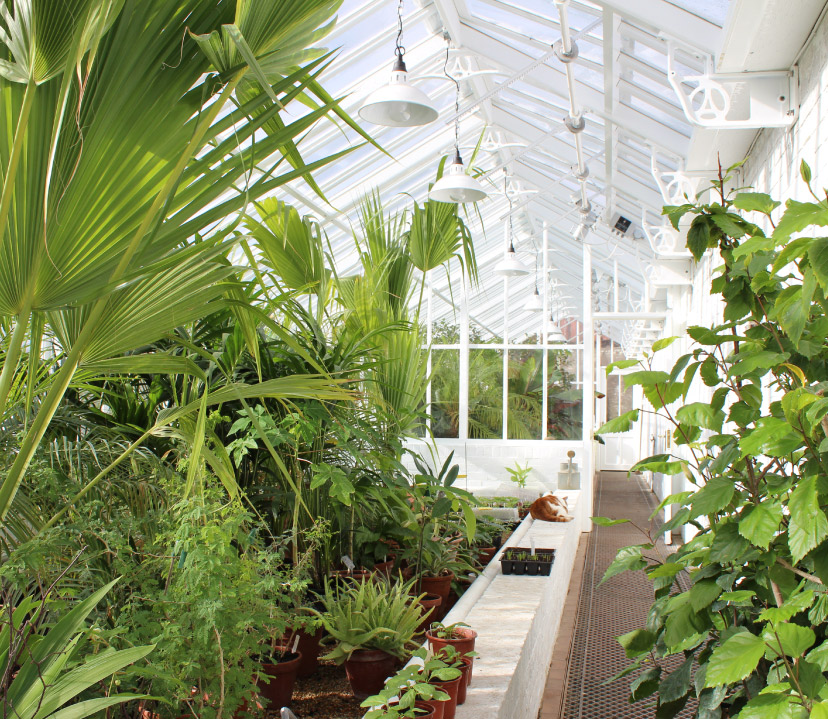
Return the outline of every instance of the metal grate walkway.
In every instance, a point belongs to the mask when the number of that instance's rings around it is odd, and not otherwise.
[[[567,601],[575,625],[570,640],[563,638],[556,647],[544,702],[540,714],[541,719],[650,719],[656,715],[651,702],[629,704],[628,696],[629,677],[604,684],[629,663],[616,637],[644,625],[653,597],[651,585],[643,572],[627,573],[612,578],[605,584],[598,586],[605,571],[621,547],[646,541],[642,534],[628,523],[611,527],[595,527],[589,535],[585,535],[585,558],[579,593],[577,587],[571,588]],[[637,476],[628,477],[626,472],[600,472],[596,486],[595,515],[629,519],[640,527],[659,524],[658,519],[650,522],[649,517],[657,505],[655,497]],[[554,672],[556,661],[567,664],[555,688]],[[660,541],[656,548],[663,555],[669,554],[669,548]],[[690,717],[693,713],[688,706],[679,716]]]

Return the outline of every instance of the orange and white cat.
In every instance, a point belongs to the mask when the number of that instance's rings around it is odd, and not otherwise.
[[[566,498],[557,496],[553,494],[549,494],[540,497],[533,502],[530,508],[530,513],[533,519],[551,522],[566,522],[571,521],[575,517],[568,515],[568,507]]]

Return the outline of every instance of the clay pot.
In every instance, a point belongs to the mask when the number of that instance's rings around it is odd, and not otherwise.
[[[416,631],[417,635],[423,633],[434,619],[434,615],[440,611],[440,607],[442,603],[442,598],[436,594],[426,594],[419,602],[424,612],[422,616],[422,620]]]
[[[451,590],[451,583],[454,578],[454,573],[450,571],[447,575],[443,575],[436,577],[421,577],[419,581],[419,588],[421,592],[438,595],[442,598],[442,603],[432,620],[433,621],[441,620],[445,615],[448,597]]]
[[[329,576],[336,580],[342,581],[363,582],[367,580],[371,577],[371,572],[365,569],[356,569],[352,570],[332,570]]]
[[[430,700],[428,701],[418,702],[433,708],[433,715],[432,719],[444,719],[444,707],[447,702],[443,701]]]
[[[489,547],[479,548],[478,553],[478,557],[477,559],[479,564],[484,567],[488,565],[492,560],[496,554],[497,550],[494,546]]]
[[[443,702],[443,719],[454,719],[456,711],[459,687],[463,677],[461,676],[449,681],[432,681],[431,683],[444,691],[449,695],[449,699]]]
[[[381,650],[361,649],[352,653],[350,658],[345,661],[346,674],[354,695],[357,699],[362,700],[380,691],[384,685],[385,680],[395,672],[398,662],[397,658]]]
[[[301,652],[290,653],[288,647],[281,647],[282,652],[286,652],[285,659],[275,664],[262,661],[262,670],[258,675],[256,681],[261,696],[269,701],[268,707],[272,709],[278,709],[291,703],[294,686],[302,657]]]
[[[299,639],[297,650],[301,656],[301,660],[297,674],[298,678],[305,678],[311,675],[315,672],[318,665],[318,658],[321,651],[321,640],[323,633],[323,629],[321,626],[312,634],[308,633],[303,627],[288,633],[283,636],[280,643],[291,649],[297,635]]]
[[[462,671],[460,684],[458,690],[458,695],[457,704],[460,705],[466,702],[467,688],[470,681],[471,671],[473,659],[470,657],[462,656],[460,659],[462,663],[460,670]]]
[[[415,708],[422,710],[423,713],[416,714],[417,719],[437,719],[435,712],[435,708],[429,703],[420,701],[416,701],[415,704]]]
[[[390,578],[394,568],[395,560],[395,556],[391,555],[385,561],[376,563],[372,571],[376,574],[380,574]]]
[[[477,636],[477,632],[467,627],[458,627],[454,630],[458,637],[453,639],[435,637],[430,631],[426,631],[426,636],[433,654],[438,655],[440,650],[447,645],[451,645],[461,655],[474,651],[475,640]],[[468,671],[468,684],[471,683],[473,664],[473,660]]]

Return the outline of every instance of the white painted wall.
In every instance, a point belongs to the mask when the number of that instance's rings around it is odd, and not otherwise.
[[[453,462],[459,464],[461,477],[455,484],[479,496],[517,496],[525,500],[535,499],[538,495],[558,488],[561,465],[568,462],[567,451],[576,452],[573,461],[579,470],[582,466],[583,441],[541,440],[455,440],[441,439],[436,442],[438,455],[432,463],[442,464],[453,450]],[[532,468],[526,489],[520,492],[505,468],[514,466],[516,462]],[[411,442],[408,447],[429,458],[430,450],[424,442]]]

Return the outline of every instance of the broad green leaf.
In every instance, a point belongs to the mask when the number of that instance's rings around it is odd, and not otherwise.
[[[798,562],[802,557],[822,542],[828,535],[828,519],[820,507],[816,477],[812,476],[800,481],[790,496],[788,505],[790,513],[790,520],[788,532],[788,543],[794,563]]]
[[[692,653],[679,667],[663,678],[659,685],[659,701],[662,703],[669,703],[674,702],[687,695],[691,687],[691,679],[692,669],[695,659]]]
[[[708,606],[722,594],[722,588],[712,579],[703,579],[693,584],[689,592],[691,606],[697,612]]]
[[[642,371],[633,372],[623,375],[625,389],[635,385],[640,385],[646,387],[669,381],[670,377],[666,372],[651,370],[640,370]]]
[[[685,491],[669,495],[663,499],[655,509],[654,509],[649,518],[651,521],[666,506],[674,504],[685,505],[688,499],[695,494],[693,491]]]
[[[779,607],[769,607],[762,612],[759,616],[759,621],[766,621],[774,623],[779,623],[788,621],[799,613],[808,609],[814,602],[814,592],[810,590],[806,590],[790,597]]]
[[[743,511],[738,524],[738,532],[754,545],[766,549],[777,533],[782,516],[782,506],[778,500],[766,499],[758,504],[750,505]]]
[[[753,192],[740,192],[734,197],[733,206],[738,209],[745,211],[757,211],[766,214],[770,214],[776,207],[780,206],[780,202],[773,200],[768,194]]]
[[[766,656],[770,659],[774,658],[781,653],[790,657],[797,658],[801,657],[816,642],[816,635],[812,629],[787,622],[782,622],[774,625],[770,625],[765,628],[762,635],[765,642],[769,645],[770,649],[766,652]]]
[[[630,521],[627,519],[613,519],[606,517],[590,517],[591,521],[596,525],[605,527],[609,526],[613,526],[626,523]]]
[[[623,572],[639,570],[646,568],[648,564],[647,560],[641,555],[644,548],[648,549],[652,546],[648,544],[624,547],[618,551],[615,558],[606,571],[601,581],[602,584],[614,576]]]
[[[740,629],[721,644],[714,649],[708,663],[704,686],[711,687],[736,683],[745,678],[753,672],[764,655],[765,645],[761,638],[752,634],[745,629]]]
[[[769,693],[771,694],[761,694],[751,699],[738,714],[738,719],[796,719],[799,715],[795,712],[798,708],[792,701],[792,696],[785,694]]]
[[[775,417],[764,417],[756,422],[756,427],[743,435],[739,442],[742,457],[762,455],[775,456],[784,456],[797,449],[802,443],[802,438],[790,426],[785,420]]]
[[[728,372],[728,376],[743,376],[759,370],[766,370],[778,365],[788,360],[790,354],[764,350],[754,353],[744,353],[740,352],[735,358],[739,360],[732,366]]]
[[[658,690],[661,671],[661,667],[650,667],[644,671],[630,683],[630,702],[636,702],[653,695]]]
[[[828,639],[807,654],[806,659],[810,662],[816,665],[824,672],[828,672]]]
[[[708,404],[701,402],[694,402],[683,406],[676,411],[676,418],[682,423],[716,431],[720,431],[724,418],[724,413],[720,410],[717,411]]]
[[[655,633],[642,629],[637,629],[616,638],[618,642],[623,647],[628,658],[633,658],[649,651],[653,648],[656,637]]]
[[[677,336],[671,336],[673,337],[662,338],[655,341],[652,345],[652,351],[656,352],[666,348],[673,344],[673,343],[680,338]]]
[[[719,600],[738,604],[741,603],[751,603],[756,594],[753,590],[734,590],[736,591],[726,592],[720,595]]]
[[[607,422],[594,432],[598,435],[614,433],[619,433],[629,431],[638,419],[639,414],[639,410],[635,409],[623,414]]]
[[[810,715],[810,719],[828,719],[828,701],[823,701],[812,704]]]
[[[789,239],[792,234],[799,232],[813,225],[822,226],[828,225],[828,206],[822,203],[799,202],[790,198],[786,203],[786,208],[773,233],[773,239],[779,244]]]
[[[687,234],[687,246],[695,259],[700,260],[704,253],[711,245],[710,217],[703,215],[699,215],[693,219]]]
[[[716,525],[714,533],[714,538],[710,548],[709,557],[711,561],[722,563],[741,561],[749,546],[749,542],[739,534],[737,525],[733,522],[727,522]]]
[[[607,365],[606,370],[606,374],[610,375],[614,369],[626,369],[640,364],[639,360],[635,359],[625,359],[623,360],[617,360]]]
[[[820,237],[812,240],[808,247],[807,253],[810,264],[818,281],[823,291],[828,290],[828,238]]]
[[[696,612],[690,602],[689,592],[682,596],[683,602],[678,604],[667,616],[663,636],[665,644],[674,651],[690,638],[709,629],[711,625],[702,612]]]
[[[629,471],[631,472],[650,471],[673,475],[681,473],[685,464],[683,461],[673,460],[671,455],[667,454],[662,454],[649,457],[636,463]]]
[[[735,489],[733,481],[725,477],[714,477],[692,497],[691,504],[694,516],[707,515],[713,514],[722,510],[731,502]]]

